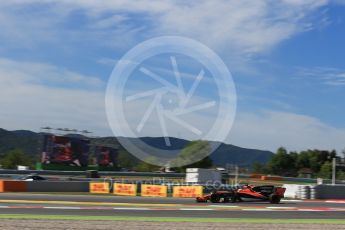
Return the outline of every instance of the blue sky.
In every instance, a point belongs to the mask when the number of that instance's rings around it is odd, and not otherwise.
[[[214,50],[223,60],[231,72],[237,89],[238,105],[235,122],[226,142],[244,147],[274,150],[282,145],[291,150],[300,150],[310,148],[335,149],[339,151],[345,147],[345,108],[344,104],[345,88],[345,2],[321,0],[251,1],[101,1],[46,1],[28,0],[24,1],[1,1],[0,6],[0,122],[0,126],[7,129],[28,129],[38,131],[41,126],[66,127],[91,130],[97,135],[112,135],[105,116],[104,97],[107,81],[116,62],[130,49],[139,43],[156,36],[171,35],[185,36],[199,41]],[[157,60],[152,60],[152,66],[163,69],[168,67]],[[148,128],[146,135],[158,135],[157,130]],[[196,70],[185,65],[184,70],[192,75]],[[178,130],[179,137],[190,138]],[[133,111],[140,111],[142,107],[135,107]],[[203,117],[199,122],[206,123]]]

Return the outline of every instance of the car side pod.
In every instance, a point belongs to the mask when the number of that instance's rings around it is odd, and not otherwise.
[[[280,196],[280,197],[284,198],[284,193],[285,195],[286,188],[282,187],[277,187],[275,190],[275,194]]]
[[[233,203],[240,199],[239,198],[237,195],[238,194],[234,191],[216,191],[202,197],[198,197],[196,198],[196,202],[201,203],[209,201],[213,203],[218,203],[222,201],[224,203],[232,202]]]
[[[208,199],[205,197],[196,197],[196,202],[199,203],[207,203]]]

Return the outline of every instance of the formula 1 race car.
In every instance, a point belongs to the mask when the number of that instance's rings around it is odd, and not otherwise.
[[[202,197],[197,197],[196,200],[198,202],[205,202],[209,201],[213,203],[226,202],[231,202],[233,203],[238,201],[240,202],[247,198],[260,200],[264,201],[268,201],[273,204],[277,204],[280,203],[281,198],[284,198],[284,194],[287,189],[282,187],[277,187],[272,185],[256,186],[246,185],[241,188],[237,189],[222,191],[216,191]]]

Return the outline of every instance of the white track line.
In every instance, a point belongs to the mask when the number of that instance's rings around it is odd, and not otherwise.
[[[214,209],[208,209],[204,208],[206,209],[198,208],[194,208],[196,209],[190,208],[181,208],[178,210],[185,211],[214,211]]]
[[[243,211],[273,211],[275,210],[266,209],[262,208],[264,209],[256,208],[251,208],[253,209],[249,208],[240,209]]]
[[[42,208],[49,209],[62,209],[75,210],[79,210],[82,208],[80,207],[76,207],[62,206],[47,206]]]
[[[332,212],[333,211],[345,211],[345,208],[330,208]]]
[[[112,208],[115,210],[152,210],[149,208],[133,208],[121,207]]]
[[[280,200],[283,202],[303,202],[303,200]]]
[[[345,201],[337,201],[327,200],[324,202],[331,203],[345,203]]]
[[[308,209],[297,209],[297,211],[312,211],[317,212],[324,211],[326,210],[322,210]]]

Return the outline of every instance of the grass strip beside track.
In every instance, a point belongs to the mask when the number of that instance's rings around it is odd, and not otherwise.
[[[166,222],[202,222],[207,223],[207,222],[230,223],[236,223],[267,224],[332,224],[345,225],[345,220],[337,219],[270,219],[248,218],[194,218],[172,217],[142,217],[120,216],[91,216],[69,215],[42,215],[20,214],[0,214],[0,219],[25,219],[48,220],[83,220],[88,221],[92,220],[117,221],[133,221]]]

